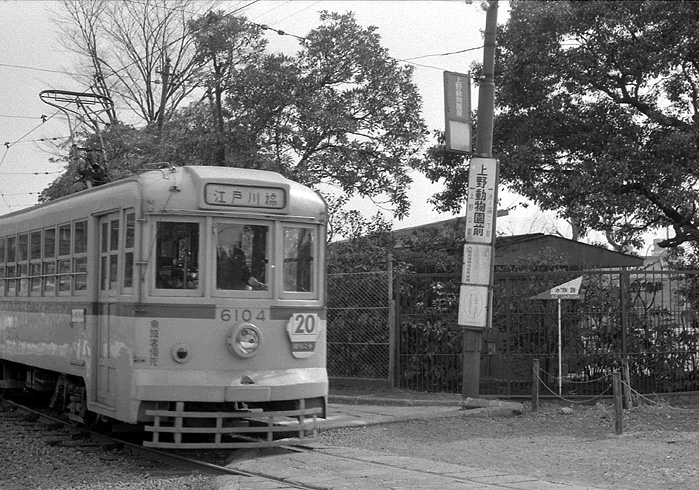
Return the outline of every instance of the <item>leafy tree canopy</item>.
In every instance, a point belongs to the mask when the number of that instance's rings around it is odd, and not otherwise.
[[[582,233],[592,230],[605,231],[614,243],[638,246],[642,232],[665,226],[673,226],[675,236],[661,243],[665,247],[699,241],[699,221],[697,214],[699,165],[697,149],[699,122],[699,5],[692,2],[666,2],[640,1],[626,2],[530,1],[512,0],[510,18],[498,36],[494,149],[501,162],[501,181],[546,210],[556,210],[560,216],[580,225]],[[444,195],[438,197],[443,208],[458,208],[464,200],[463,161],[434,147],[427,165],[435,175],[449,172],[463,178],[449,181]]]
[[[186,106],[149,116],[145,127],[127,131],[117,123],[104,134],[112,174],[125,175],[148,162],[165,160],[178,165],[222,165],[274,170],[309,186],[331,185],[348,195],[358,194],[367,197],[388,196],[398,217],[408,213],[409,199],[405,192],[411,180],[408,172],[424,142],[426,131],[421,114],[421,99],[412,79],[412,68],[400,66],[381,45],[376,28],[359,26],[352,13],[340,14],[323,11],[320,15],[320,25],[300,40],[299,50],[292,56],[265,52],[266,43],[261,40],[261,27],[221,12],[212,12],[189,20],[187,37],[194,51],[189,60],[188,88],[195,82],[202,97]],[[66,183],[56,183],[41,196],[44,200],[59,197]],[[129,145],[128,137],[133,138],[133,151],[124,151]],[[171,73],[171,80],[178,81],[177,73]]]

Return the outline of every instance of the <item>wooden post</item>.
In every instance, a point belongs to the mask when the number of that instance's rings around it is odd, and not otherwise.
[[[622,394],[621,373],[615,372],[613,375],[613,392],[615,415],[615,433],[620,436],[623,432],[623,407]]]
[[[623,396],[624,408],[628,409],[635,407],[635,401],[631,391],[630,375],[629,371],[628,360],[625,360],[622,365],[623,377]]]
[[[473,398],[478,398],[479,394],[480,372],[480,359],[482,339],[483,335],[481,329],[477,329],[463,328],[462,345],[463,355],[462,378],[462,399]]]
[[[532,408],[532,412],[537,412],[539,404],[539,371],[540,373],[539,360],[534,358],[532,369],[532,403],[531,401]]]

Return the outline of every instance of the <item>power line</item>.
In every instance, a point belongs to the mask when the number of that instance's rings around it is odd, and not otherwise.
[[[37,119],[37,116],[30,116],[12,115],[0,114],[0,117],[7,118],[26,119],[30,119],[32,120]],[[38,117],[40,119],[44,120],[47,116],[43,115]]]
[[[4,144],[6,147],[6,152],[0,160],[0,167],[1,167],[8,150],[13,146],[17,144],[26,138],[30,134],[37,130],[41,126],[54,117],[58,114],[58,111],[51,116],[45,117],[42,116],[42,122],[13,142],[5,142]]]
[[[23,65],[8,64],[4,63],[0,63],[0,66],[29,70],[45,72],[74,75],[78,76],[81,74],[69,72],[56,70],[40,68]]]
[[[42,193],[40,192],[25,192],[23,193],[0,193],[1,196],[6,197],[16,196],[31,195],[39,195]]]
[[[397,61],[402,61],[406,62],[418,59],[426,58],[431,57],[439,57],[448,56],[456,54],[459,54],[467,52],[479,50],[485,47],[481,45],[476,47],[450,52],[445,53],[433,54],[423,55],[415,57],[399,60]]]
[[[59,174],[63,173],[63,169],[59,171],[45,171],[37,172],[39,171],[33,172],[0,172],[0,175],[33,175],[37,176],[42,175],[48,175]]]
[[[42,138],[31,140],[19,140],[13,143],[8,142],[4,142],[4,145],[7,147],[22,143],[43,142],[61,140],[69,139],[71,137],[69,136],[62,136],[58,137],[52,137]]]

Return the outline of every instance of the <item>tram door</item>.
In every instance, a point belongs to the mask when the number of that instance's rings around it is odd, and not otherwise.
[[[116,310],[117,306],[116,297],[118,281],[118,271],[120,227],[119,212],[100,217],[99,224],[99,274],[97,316],[97,350],[98,355],[97,370],[97,402],[116,407],[117,389],[117,360],[118,350],[115,342],[118,325]]]

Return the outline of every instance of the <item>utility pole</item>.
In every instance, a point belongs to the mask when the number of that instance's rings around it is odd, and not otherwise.
[[[161,76],[162,76],[162,85],[161,98],[158,112],[157,121],[157,125],[159,133],[162,132],[164,122],[168,88],[170,73],[170,64],[171,62],[169,57],[165,57],[165,62]]]
[[[477,156],[488,158],[492,157],[493,124],[494,114],[495,85],[494,78],[495,52],[496,44],[498,0],[491,0],[483,3],[488,5],[484,38],[483,73],[479,89],[476,143],[475,149]]]
[[[478,104],[476,144],[474,156],[482,158],[492,158],[492,151],[495,87],[494,78],[495,52],[497,28],[497,18],[498,0],[492,0],[481,3],[482,7],[487,8],[484,41],[483,74],[480,82]],[[480,361],[483,338],[483,328],[464,326],[462,339],[463,343],[462,398],[478,398],[479,394],[480,370]],[[488,312],[487,325],[492,327],[492,300],[495,220],[497,213],[493,213],[490,276],[490,282],[487,308]],[[469,173],[475,172],[473,161]],[[494,188],[497,193],[497,181]],[[498,204],[495,198],[495,206]]]

